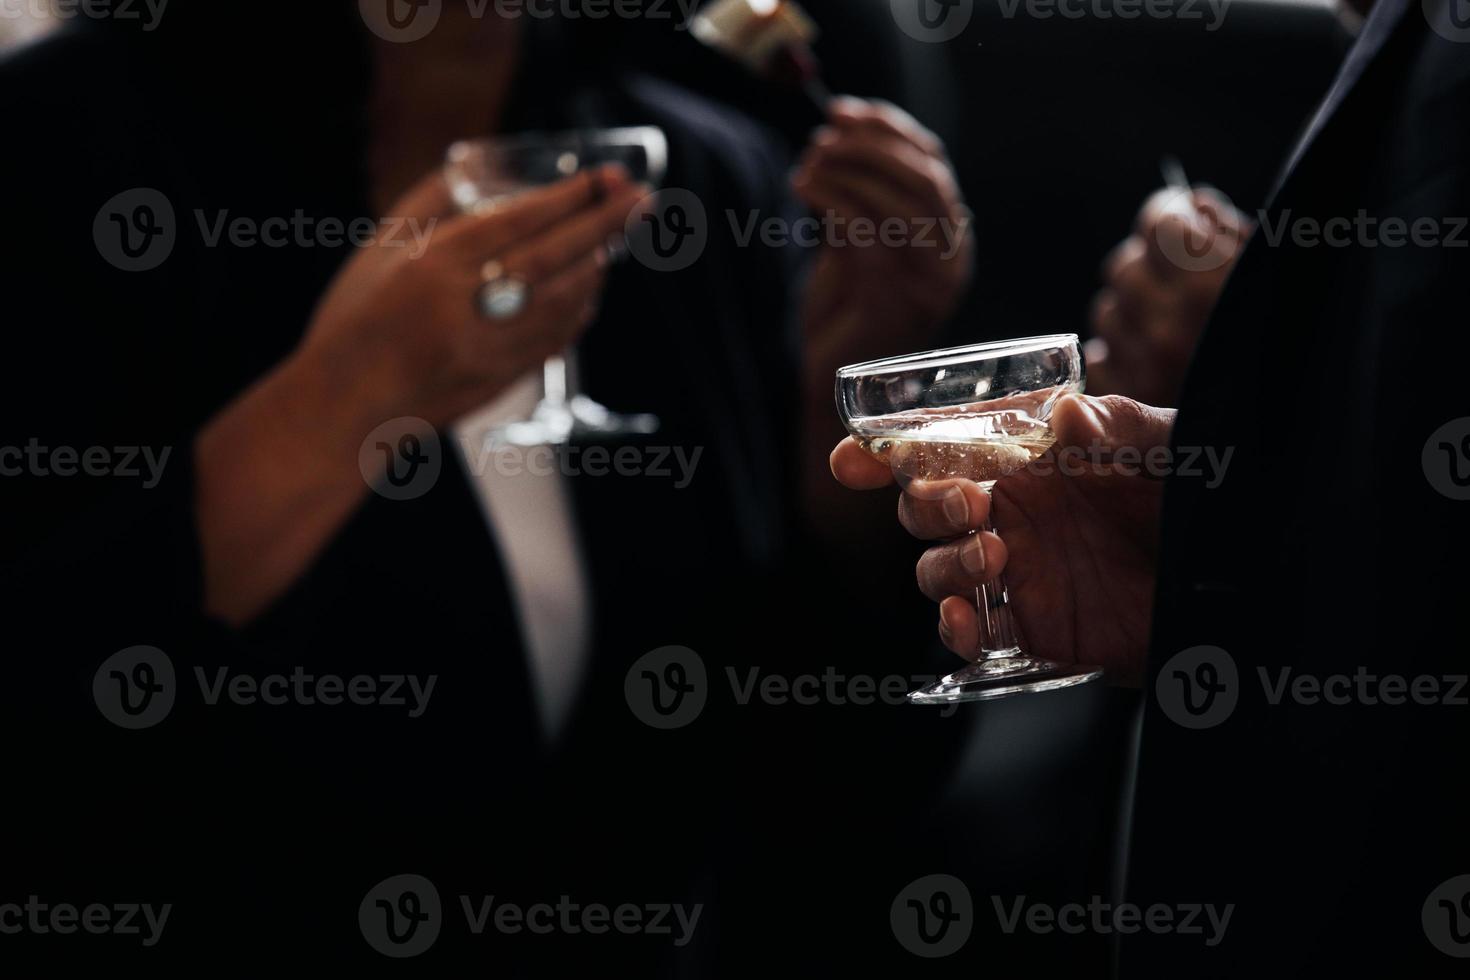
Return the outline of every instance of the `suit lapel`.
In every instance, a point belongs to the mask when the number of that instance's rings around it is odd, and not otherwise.
[[[1274,204],[1324,130],[1338,114],[1343,104],[1356,89],[1367,67],[1376,57],[1402,20],[1410,6],[1418,7],[1419,3],[1408,0],[1377,0],[1356,42],[1350,50],[1331,88],[1288,159],[1270,196],[1270,206]]]

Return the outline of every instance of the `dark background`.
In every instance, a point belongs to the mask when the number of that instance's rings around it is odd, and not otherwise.
[[[1135,694],[1096,686],[946,712],[900,706],[752,707],[762,747],[793,747],[771,792],[751,796],[737,818],[751,828],[747,848],[732,840],[732,873],[718,929],[733,973],[744,955],[776,974],[854,964],[900,967],[906,975],[1022,968],[1045,975],[1100,970],[1109,953],[1103,937],[1001,934],[989,901],[993,895],[1059,904],[1111,893],[1137,704]],[[1206,31],[1207,20],[1034,17],[980,1],[964,35],[941,46],[913,41],[896,29],[887,0],[806,0],[825,33],[817,48],[834,90],[891,98],[946,138],[976,219],[978,262],[975,292],[951,328],[954,342],[1063,331],[1084,332],[1100,260],[1127,232],[1140,202],[1161,183],[1157,163],[1166,152],[1181,158],[1192,180],[1216,185],[1247,212],[1260,206],[1293,137],[1329,83],[1345,37],[1325,7],[1263,2],[1230,4],[1220,30]],[[842,586],[814,548],[802,581],[793,583],[824,622],[771,623],[747,633],[755,655],[789,675],[835,667],[847,674],[941,673],[954,663],[934,646],[933,609],[915,593],[909,567],[919,548],[894,529],[890,538],[871,542],[872,579]],[[963,878],[976,901],[976,933],[959,956],[920,961],[899,947],[888,924],[889,903],[909,881],[936,872]],[[792,124],[743,78],[663,22],[625,22],[598,33],[597,43],[631,47],[646,64],[784,125]],[[730,610],[733,627],[760,610]],[[832,633],[833,617],[851,625]]]

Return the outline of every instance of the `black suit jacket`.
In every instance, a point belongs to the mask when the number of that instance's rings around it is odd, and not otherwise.
[[[1134,903],[1234,905],[1222,937],[1157,930],[1122,936],[1119,963],[1127,977],[1344,976],[1411,968],[1416,976],[1458,975],[1464,966],[1430,942],[1458,915],[1461,934],[1470,929],[1470,903],[1449,909],[1430,896],[1445,881],[1470,871],[1463,788],[1470,709],[1463,703],[1470,653],[1464,621],[1470,505],[1436,489],[1470,461],[1455,436],[1452,463],[1436,430],[1470,414],[1464,373],[1470,356],[1470,45],[1457,42],[1445,6],[1380,0],[1235,271],[1197,353],[1174,432],[1176,449],[1234,450],[1222,484],[1176,474],[1167,487],[1157,607],[1127,875],[1126,899]],[[1388,690],[1360,677],[1428,678],[1460,704],[1370,703]],[[1423,222],[1417,246],[1386,219]],[[1338,219],[1331,244],[1312,235],[1333,219]],[[1311,696],[1314,682],[1323,682],[1336,704]]]

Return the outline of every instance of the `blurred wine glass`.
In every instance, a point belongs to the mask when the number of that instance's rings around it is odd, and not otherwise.
[[[464,213],[482,213],[499,208],[531,188],[560,181],[585,169],[611,163],[621,164],[634,180],[657,188],[667,172],[668,145],[664,132],[655,126],[610,129],[590,129],[551,133],[529,133],[459,142],[450,148],[444,170],[453,200]],[[530,417],[498,427],[489,436],[490,447],[563,445],[579,439],[606,439],[657,432],[659,420],[651,414],[618,415],[576,390],[575,351],[569,350],[546,361],[543,367],[543,394]]]

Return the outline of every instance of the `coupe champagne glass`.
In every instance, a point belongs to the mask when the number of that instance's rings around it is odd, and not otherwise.
[[[837,372],[836,397],[841,420],[860,446],[890,466],[900,484],[961,478],[975,481],[988,494],[998,480],[1027,466],[1047,452],[1056,440],[1048,421],[1060,397],[1084,389],[1084,363],[1076,335],[1052,335],[989,343],[903,356],[844,367]],[[978,660],[909,696],[911,702],[924,704],[989,699],[1057,689],[1090,681],[1102,675],[1101,668],[1052,662],[1028,655],[1008,604],[1008,589],[1002,576],[974,590],[980,631]]]
[[[459,142],[450,147],[444,173],[454,201],[464,213],[482,213],[495,210],[529,189],[562,180],[584,169],[610,163],[622,164],[634,180],[658,187],[666,174],[668,149],[666,135],[656,126],[525,134]],[[490,447],[564,445],[578,438],[605,439],[628,435],[646,435],[658,431],[659,419],[649,414],[619,415],[576,390],[575,352],[571,349],[546,361],[543,367],[543,396],[528,419],[507,424],[489,434]]]

